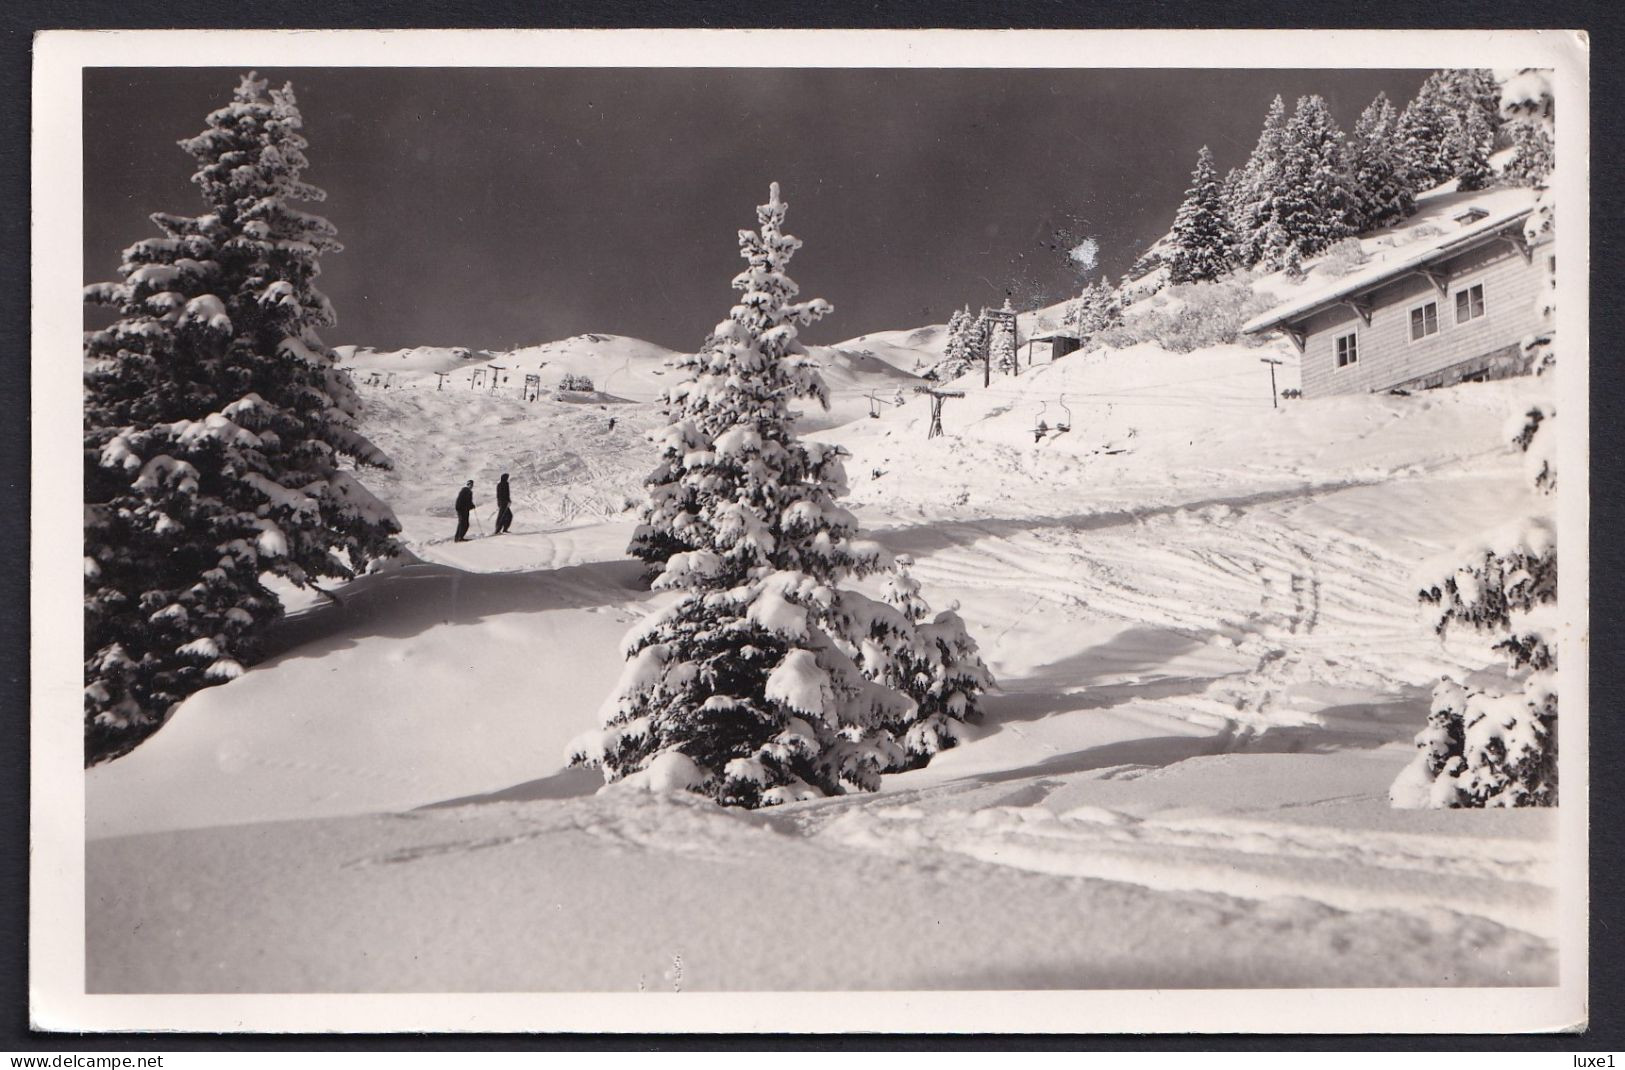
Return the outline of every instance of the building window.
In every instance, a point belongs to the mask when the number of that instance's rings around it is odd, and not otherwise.
[[[1457,292],[1455,296],[1456,308],[1456,323],[1461,324],[1483,316],[1485,312],[1484,292],[1482,284],[1477,284]]]
[[[1340,336],[1335,339],[1336,367],[1341,368],[1357,363],[1358,359],[1357,339],[1356,334],[1352,333]]]
[[[1438,330],[1438,309],[1437,302],[1431,301],[1410,311],[1410,339],[1414,341],[1436,334]]]

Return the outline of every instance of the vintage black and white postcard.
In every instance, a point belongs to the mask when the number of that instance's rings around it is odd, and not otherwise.
[[[1588,40],[1574,32],[173,31],[42,34],[34,77],[34,473],[34,555],[32,1017],[49,1030],[1522,1031],[1579,1027],[1586,1018]]]

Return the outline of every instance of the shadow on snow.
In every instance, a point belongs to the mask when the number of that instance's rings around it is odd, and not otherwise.
[[[288,616],[269,631],[260,666],[283,658],[317,656],[350,646],[357,640],[372,637],[409,638],[441,623],[469,623],[500,614],[604,607],[639,601],[649,596],[642,581],[643,563],[628,559],[525,572],[475,573],[436,563],[416,563],[359,578],[342,589],[341,602],[319,605]]]
[[[1152,518],[1222,506],[1237,510],[1376,484],[1382,479],[1345,479],[1319,483],[1309,483],[1237,496],[1211,498],[1130,509],[1045,516],[947,521],[874,530],[869,535],[892,552],[921,556],[945,549],[972,544],[984,538],[1002,537],[1045,528],[1060,528],[1083,531],[1136,524]]]

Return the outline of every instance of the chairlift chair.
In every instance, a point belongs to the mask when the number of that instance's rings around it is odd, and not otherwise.
[[[1063,393],[1058,402],[1060,406],[1066,413],[1065,417],[1061,420],[1059,420],[1056,427],[1057,433],[1065,433],[1070,431],[1072,422],[1070,409],[1065,403]]]
[[[880,402],[872,390],[868,397],[870,405],[869,412],[869,418],[879,418],[880,414]]]
[[[1043,415],[1047,408],[1047,402],[1041,402],[1040,412],[1035,417],[1036,422],[1033,428],[1035,443],[1040,442],[1048,432],[1049,428],[1043,417]]]

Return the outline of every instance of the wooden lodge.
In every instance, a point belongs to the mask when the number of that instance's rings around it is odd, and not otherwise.
[[[1457,229],[1426,242],[1423,248],[1396,250],[1392,261],[1371,263],[1346,277],[1255,318],[1242,327],[1247,335],[1279,330],[1289,338],[1302,356],[1302,393],[1307,398],[1398,389],[1415,390],[1521,374],[1528,370],[1519,342],[1540,328],[1536,298],[1549,283],[1556,264],[1549,241],[1532,248],[1524,239],[1524,227],[1533,209],[1529,205],[1493,214],[1471,205],[1452,216]]]

